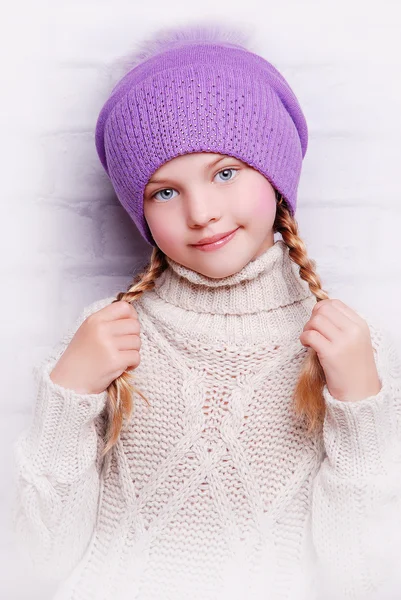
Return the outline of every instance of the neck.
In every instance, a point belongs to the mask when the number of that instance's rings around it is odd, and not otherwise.
[[[299,325],[307,320],[310,308],[316,301],[308,285],[299,275],[299,267],[290,259],[288,247],[282,240],[278,240],[259,257],[251,261],[238,272],[225,278],[213,279],[192,270],[168,258],[168,267],[155,282],[155,287],[147,297],[164,321],[171,319],[170,326],[177,328],[185,328],[187,332],[198,333],[204,337],[220,335],[245,336],[250,339],[278,337],[293,335],[295,325],[297,332]],[[296,307],[300,312],[296,317],[289,307]],[[146,299],[145,305],[150,305]]]

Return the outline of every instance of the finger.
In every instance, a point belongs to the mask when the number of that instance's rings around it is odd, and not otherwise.
[[[141,331],[139,319],[130,318],[132,319],[117,319],[111,323],[110,328],[112,334],[117,336],[131,334],[140,334]]]
[[[330,342],[334,342],[338,340],[341,335],[342,337],[342,331],[331,320],[327,315],[321,313],[313,316],[310,321],[308,321],[304,327],[304,331],[312,331],[314,330],[320,333],[326,340]]]
[[[136,368],[137,365],[140,359],[140,355],[139,350],[121,350],[121,354],[123,361],[127,366],[128,364],[127,368]]]
[[[312,313],[316,312],[321,310],[323,306],[331,306],[336,308],[340,312],[347,316],[348,318],[356,323],[360,324],[363,320],[354,310],[339,299],[325,299],[325,300],[317,302],[313,309]]]
[[[139,350],[141,347],[141,338],[137,335],[120,335],[116,340],[117,345],[117,349],[121,351],[134,350]]]
[[[307,330],[301,334],[300,338],[300,342],[305,346],[309,346],[310,347],[321,356],[327,355],[332,344],[321,334],[315,330]]]
[[[320,311],[316,311],[312,316],[311,320],[315,318],[318,315],[324,316],[328,318],[341,332],[348,331],[355,322],[354,320],[349,318],[349,317],[344,311],[339,308],[337,308],[335,304],[331,304],[327,303],[325,306],[321,307]]]
[[[115,302],[115,301],[103,308],[101,313],[104,320],[115,320],[120,319],[137,317],[137,312],[133,305],[129,302],[123,300]]]

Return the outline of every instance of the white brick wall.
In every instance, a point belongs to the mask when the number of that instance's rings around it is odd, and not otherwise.
[[[51,598],[52,587],[19,575],[22,568],[15,553],[9,520],[13,479],[11,443],[29,420],[33,401],[31,366],[49,351],[85,304],[125,289],[135,271],[147,261],[150,251],[119,204],[97,157],[94,142],[94,128],[99,111],[119,74],[112,63],[156,27],[207,17],[254,25],[256,49],[280,69],[298,96],[308,121],[310,137],[299,188],[297,221],[328,293],[373,317],[393,332],[401,348],[401,177],[401,17],[397,2],[288,0],[268,3],[264,0],[233,3],[205,0],[198,6],[176,0],[139,4],[123,0],[19,1],[2,10],[1,35],[1,156],[3,199],[0,206],[2,233],[0,240],[2,280],[1,317],[3,381],[0,432],[3,483],[0,498],[1,531],[0,550],[3,572],[0,583],[0,597],[12,600]]]

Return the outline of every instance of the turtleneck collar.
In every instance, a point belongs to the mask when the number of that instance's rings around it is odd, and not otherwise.
[[[313,296],[308,285],[299,275],[299,267],[291,259],[289,255],[289,249],[280,238],[260,256],[246,264],[239,272],[224,278],[216,279],[208,277],[167,258],[168,267],[156,281],[154,290],[157,295],[166,302],[186,310],[201,313],[228,315],[250,314],[282,307],[300,300]]]
[[[275,344],[278,340],[290,349],[295,342],[295,348],[300,351],[303,347],[299,341],[299,336],[317,300],[299,274],[299,267],[290,259],[288,246],[280,239],[261,255],[247,264],[238,272],[225,278],[215,279],[208,277],[168,259],[168,268],[156,279],[154,288],[143,293],[136,301],[137,310],[142,312],[139,318],[148,319],[147,325],[150,329],[153,323],[156,327],[155,333],[162,330],[171,343],[181,345],[184,354],[188,345],[195,342],[209,348],[216,344],[240,344],[254,348],[256,344]]]

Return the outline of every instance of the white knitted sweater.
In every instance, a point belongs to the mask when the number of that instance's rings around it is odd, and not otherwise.
[[[84,318],[115,300],[113,296],[88,305],[54,353],[36,368],[37,392],[31,426],[17,438],[14,448],[18,477],[14,522],[19,547],[43,577],[61,580],[55,600],[179,600],[292,599],[401,598],[401,582],[395,581],[401,559],[401,464],[400,460],[401,366],[391,337],[368,321],[382,387],[377,395],[350,404],[333,398],[325,387],[326,416],[323,433],[307,437],[305,427],[294,419],[290,397],[307,350],[298,339],[316,301],[281,240],[239,272],[222,280],[211,279],[169,260],[169,267],[158,279],[154,290],[145,293],[135,304],[141,326],[141,363],[134,373],[136,386],[148,397],[150,407],[136,394],[132,419],[125,424],[117,444],[103,462],[100,458],[107,394],[79,394],[51,382],[49,374]]]

